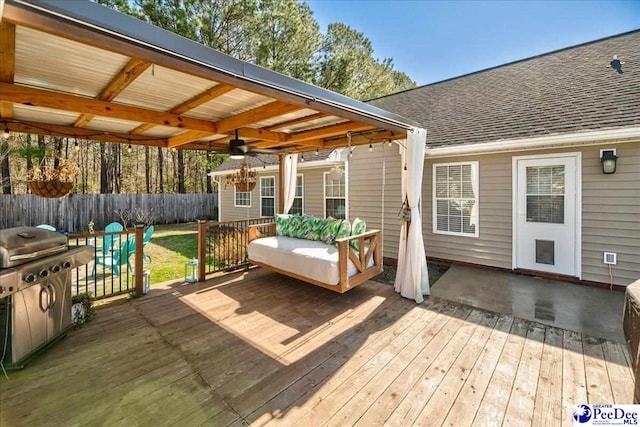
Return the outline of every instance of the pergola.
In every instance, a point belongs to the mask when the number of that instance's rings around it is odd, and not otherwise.
[[[373,140],[404,139],[408,128],[414,124],[403,118],[374,107],[236,59],[169,32],[88,1],[34,0],[6,0],[2,11],[0,58],[0,93],[2,125],[12,131],[61,136],[75,136],[92,140],[146,145],[180,149],[225,150],[235,131],[252,146],[267,148],[279,147],[291,153],[346,145],[345,134],[351,132],[351,145],[368,144]]]
[[[89,1],[65,0],[0,0],[0,126],[9,131],[158,147],[226,152],[236,132],[248,145],[258,148],[276,148],[280,150],[281,177],[285,154],[328,148],[363,145],[387,140],[404,140],[417,123],[378,108],[231,57],[187,39]]]

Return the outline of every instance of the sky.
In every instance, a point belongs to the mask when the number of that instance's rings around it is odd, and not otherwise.
[[[377,58],[393,57],[395,68],[406,73],[420,86],[571,46],[640,28],[640,0],[629,1],[423,1],[307,0],[324,34],[330,22],[342,22],[364,33],[371,41]]]

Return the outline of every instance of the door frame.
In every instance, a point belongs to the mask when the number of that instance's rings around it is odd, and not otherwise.
[[[517,269],[517,240],[518,236],[517,223],[518,173],[518,160],[529,160],[573,157],[575,161],[575,212],[574,231],[575,239],[574,246],[575,250],[574,261],[574,267],[575,275],[578,279],[582,279],[582,176],[582,171],[581,152],[558,152],[560,153],[541,154],[521,156],[512,156],[512,270]]]

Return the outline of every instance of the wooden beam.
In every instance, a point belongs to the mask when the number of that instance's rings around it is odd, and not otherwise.
[[[290,135],[289,142],[292,143],[322,138],[326,138],[341,135],[350,132],[359,132],[376,128],[372,125],[355,122],[346,122],[338,124],[296,133]]]
[[[15,67],[15,25],[4,21],[0,21],[0,82],[9,83],[14,83]],[[6,102],[0,102],[0,118],[9,119],[13,117],[13,104]]]
[[[221,120],[217,122],[217,131],[220,133],[226,133],[233,130],[244,127],[248,125],[303,109],[303,107],[291,104],[281,101],[275,101],[270,103]]]
[[[151,138],[119,133],[109,132],[84,128],[77,128],[70,126],[46,124],[42,123],[29,123],[8,121],[6,124],[9,130],[14,132],[54,136],[57,137],[76,137],[80,139],[88,139],[92,141],[151,146],[158,147],[166,147],[168,140],[161,138]]]
[[[262,139],[262,140],[278,142],[286,142],[289,136],[285,133],[269,131],[268,130],[251,128],[244,127],[238,129],[238,133],[239,137],[244,138]]]
[[[168,142],[167,144],[168,148],[175,148],[189,143],[195,141],[205,138],[212,135],[212,132],[188,131],[168,138]]]
[[[229,92],[235,88],[234,86],[223,84],[219,84],[211,88],[174,107],[167,112],[174,114],[182,114]],[[145,123],[132,130],[131,133],[136,134],[141,134],[154,127],[154,124]]]
[[[62,93],[5,83],[0,83],[0,101],[4,101],[80,113],[84,113],[138,122],[153,123],[159,125],[193,130],[210,134],[216,134],[216,126],[214,122],[182,116],[164,112],[160,112],[132,106],[91,99]]]
[[[306,116],[293,119],[274,125],[269,126],[262,129],[269,130],[273,130],[295,125],[331,116],[330,114],[324,113],[317,113]]]
[[[106,101],[111,101],[148,68],[151,64],[150,62],[135,58],[132,58],[112,79],[103,89],[96,98],[97,100]],[[74,125],[76,127],[84,127],[93,119],[94,115],[88,114],[82,114],[76,121]]]
[[[211,134],[217,133],[221,134],[234,132],[237,129],[243,128],[251,124],[256,123],[274,117],[290,113],[305,108],[300,106],[294,105],[280,101],[274,101],[270,103],[221,120],[216,123],[217,132],[212,132]],[[206,137],[202,132],[186,132],[179,135],[169,138],[169,146],[173,148]]]
[[[351,146],[367,145],[371,143],[378,143],[386,141],[390,139],[393,140],[397,140],[406,139],[406,132],[394,132],[385,130],[381,130],[378,132],[365,135],[353,135],[351,139]],[[324,148],[333,148],[346,147],[348,143],[346,136],[345,137],[337,138],[324,141]]]
[[[324,140],[320,139],[314,139],[316,140],[303,141],[294,143],[288,142],[284,144],[276,144],[275,145],[273,141],[261,140],[249,142],[246,144],[257,148],[269,148],[277,146],[280,148],[292,148],[294,149],[304,147],[312,147],[321,149],[324,148]]]

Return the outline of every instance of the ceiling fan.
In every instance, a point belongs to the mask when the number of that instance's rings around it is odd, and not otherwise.
[[[260,148],[247,145],[245,141],[239,138],[238,134],[238,130],[236,128],[235,133],[235,137],[229,141],[229,147],[227,152],[230,154],[231,159],[243,159],[245,155],[270,154],[282,154],[287,152],[285,150],[279,149]]]

